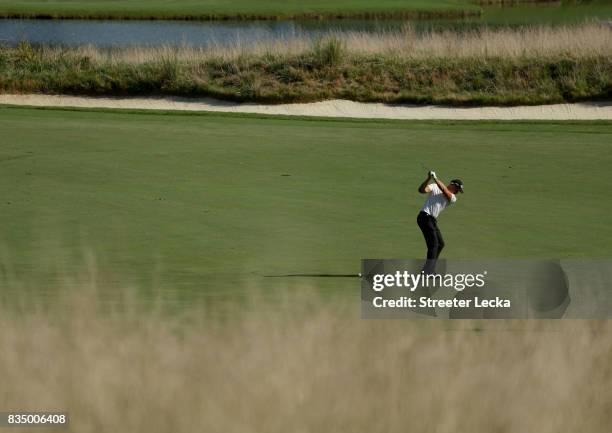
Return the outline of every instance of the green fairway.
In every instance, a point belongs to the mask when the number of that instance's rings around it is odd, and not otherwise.
[[[561,24],[569,24],[582,22],[590,20],[610,20],[612,17],[612,0],[593,0],[586,2],[558,2],[552,5],[548,5],[539,3],[531,3],[510,7],[484,7],[482,15],[477,20],[488,24],[492,26],[501,25],[520,25]]]
[[[306,1],[292,0],[183,0],[168,1],[160,0],[101,0],[83,1],[61,0],[44,1],[36,0],[0,0],[0,14],[7,16],[47,15],[54,17],[101,17],[136,18],[140,17],[155,18],[244,17],[276,18],[325,15],[354,16],[373,14],[423,12],[429,12],[433,15],[446,13],[455,14],[465,12],[477,13],[480,8],[466,0],[382,0],[375,2],[364,0],[310,0]]]
[[[420,162],[436,169],[443,179],[463,177],[467,192],[439,220],[447,245],[443,256],[457,258],[610,257],[612,202],[607,199],[612,163],[612,123],[479,123],[292,120],[211,114],[157,114],[23,109],[0,107],[0,174],[3,191],[0,212],[3,279],[33,279],[59,272],[71,274],[82,268],[90,251],[107,277],[137,282],[150,279],[161,286],[208,294],[275,283],[282,279],[262,278],[264,274],[322,273],[357,274],[362,258],[420,258],[426,250],[415,220],[424,198],[415,191],[426,174]],[[356,289],[356,279],[318,279],[315,284]]]
[[[317,0],[298,1],[264,0],[119,0],[0,0],[0,16],[9,17],[97,18],[107,18],[210,19],[221,19],[234,18],[238,19],[261,18],[266,19],[336,17],[419,17],[423,18],[473,16],[479,16],[478,21],[492,25],[503,24],[535,24],[579,22],[588,19],[609,19],[612,15],[612,0],[593,0],[586,2],[558,2],[529,4],[510,7],[482,6],[471,0],[382,0],[375,2],[364,0],[335,0],[331,1]]]

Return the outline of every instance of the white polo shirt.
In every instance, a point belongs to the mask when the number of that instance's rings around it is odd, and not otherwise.
[[[455,194],[451,194],[450,202],[446,197],[443,192],[436,183],[434,183],[427,185],[430,191],[427,199],[422,209],[421,210],[426,213],[435,218],[438,218],[439,214],[444,210],[447,204],[451,204],[456,202],[456,198]]]

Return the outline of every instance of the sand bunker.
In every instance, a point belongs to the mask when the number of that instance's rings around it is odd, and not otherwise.
[[[382,119],[451,120],[612,120],[612,102],[597,102],[532,106],[502,107],[454,107],[429,105],[425,106],[373,103],[362,103],[345,100],[333,100],[311,103],[281,104],[234,103],[207,98],[196,99],[172,97],[97,97],[50,95],[6,95],[0,95],[0,104],[31,106],[104,108],[227,112],[278,115],[358,118]]]

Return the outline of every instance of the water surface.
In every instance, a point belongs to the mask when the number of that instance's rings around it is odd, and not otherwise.
[[[331,32],[368,32],[372,33],[398,30],[409,24],[419,32],[433,29],[462,30],[486,26],[517,26],[535,24],[559,25],[577,23],[586,20],[612,20],[612,1],[578,4],[561,4],[549,6],[527,6],[504,8],[485,8],[482,17],[457,20],[368,20],[358,19],[324,20],[254,21],[198,21],[96,20],[42,20],[12,19],[0,20],[0,42],[11,45],[24,41],[36,44],[54,44],[71,45],[94,44],[100,46],[155,45],[161,44],[202,46],[214,43],[226,44],[255,39],[265,41],[297,36],[316,38]]]

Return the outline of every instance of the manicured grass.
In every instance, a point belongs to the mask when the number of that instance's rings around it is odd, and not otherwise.
[[[0,181],[4,187],[0,210],[3,281],[51,278],[55,275],[73,275],[82,269],[91,251],[105,279],[124,284],[146,282],[166,288],[180,288],[181,297],[195,292],[208,295],[281,284],[287,287],[304,280],[261,277],[265,274],[318,273],[357,273],[362,258],[410,258],[423,256],[425,246],[414,220],[425,197],[415,191],[425,174],[420,162],[435,168],[443,178],[463,177],[467,192],[439,220],[448,245],[443,256],[456,258],[531,257],[610,257],[612,202],[604,197],[610,186],[612,123],[473,123],[263,119],[250,116],[157,114],[0,108],[2,143],[0,150]],[[308,281],[321,287],[356,289],[357,280],[334,278]]]
[[[476,17],[480,22],[492,25],[503,24],[534,24],[579,22],[589,18],[609,19],[612,15],[612,2],[608,0],[594,0],[587,2],[557,2],[535,1],[515,2],[512,8],[498,6],[501,2],[483,2],[464,0],[382,0],[375,2],[364,0],[309,0],[305,1],[291,0],[177,0],[173,1],[155,0],[83,0],[79,1],[65,0],[0,0],[0,17],[29,18],[97,18],[120,19],[276,19],[299,18],[393,18],[443,18]]]
[[[483,7],[482,15],[477,20],[492,26],[499,25],[516,25],[567,24],[584,22],[586,20],[608,20],[612,18],[612,0],[592,0],[587,2],[558,2],[550,5],[539,3],[527,4],[501,8],[499,7]]]
[[[367,0],[310,0],[306,1],[294,0],[180,0],[174,1],[152,0],[104,0],[82,1],[58,0],[49,1],[31,0],[0,0],[0,16],[11,17],[98,18],[219,19],[248,19],[252,18],[273,19],[304,17],[376,17],[427,16],[431,17],[456,16],[479,13],[479,7],[465,0],[382,0],[375,2]]]

